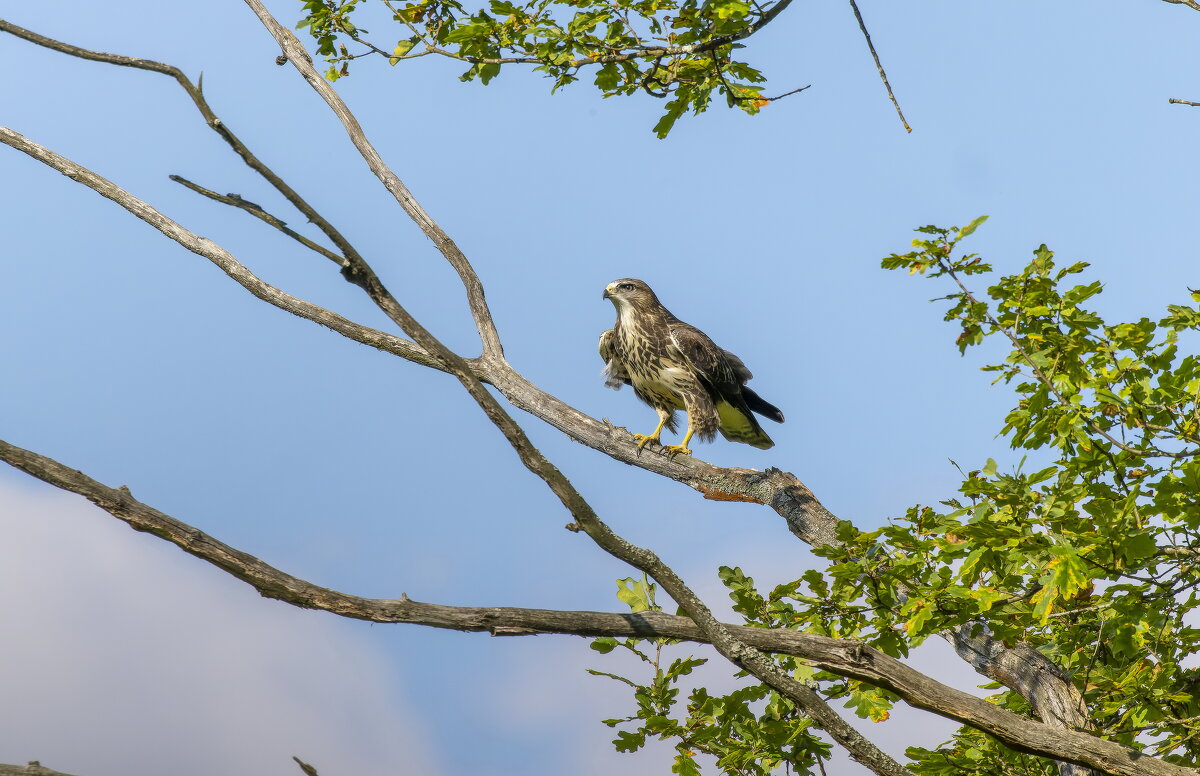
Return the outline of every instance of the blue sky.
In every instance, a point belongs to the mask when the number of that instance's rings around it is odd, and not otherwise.
[[[1198,285],[1193,234],[1200,109],[1168,105],[1169,96],[1196,100],[1195,11],[1161,2],[876,3],[859,3],[914,133],[902,132],[846,2],[798,3],[752,41],[746,55],[771,77],[770,93],[814,85],[750,118],[720,109],[681,121],[666,142],[650,133],[662,104],[647,97],[602,100],[584,83],[554,95],[535,73],[505,72],[489,87],[457,82],[458,67],[426,58],[392,68],[365,61],[337,85],[388,162],[476,264],[515,368],[587,413],[645,432],[655,417],[629,393],[604,389],[594,341],[614,316],[600,291],[614,277],[643,277],[673,311],[745,358],[760,393],[788,415],[769,452],[720,441],[695,451],[716,464],[792,470],[837,514],[867,528],[954,491],[954,467],[1017,460],[995,436],[1010,398],[952,346],[954,334],[928,300],[946,289],[878,269],[879,257],[908,248],[912,227],[991,217],[970,248],[1013,270],[1043,241],[1067,260],[1087,259],[1107,291],[1095,304],[1112,318],[1151,316]],[[293,574],[351,593],[454,604],[616,609],[613,580],[630,571],[562,527],[566,517],[452,379],[369,350],[256,301],[213,267],[85,189],[13,151],[0,148],[0,257],[0,437],[78,468]],[[599,719],[625,714],[631,702],[583,669],[616,667],[575,638],[511,639],[346,622],[272,603],[198,562],[14,471],[0,470],[6,630],[13,654],[0,676],[22,701],[1,714],[0,763],[33,760],[83,776],[123,773],[295,772],[293,753],[325,773],[663,773],[665,752],[617,756]],[[474,333],[456,277],[365,168],[328,110],[290,68],[275,67],[276,46],[242,3],[60,2],[4,10],[6,20],[81,46],[166,61],[198,76],[216,113],[356,244],[403,303],[446,343],[474,355]],[[373,327],[388,323],[332,266],[242,213],[199,198],[166,179],[172,173],[257,202],[299,229],[304,224],[201,121],[182,91],[165,76],[79,61],[0,35],[8,76],[0,82],[0,122],[104,175],[230,251],[268,282]],[[772,512],[745,504],[714,504],[677,485],[612,461],[519,414],[535,440],[623,536],[654,548],[698,588],[720,598],[716,566],[739,565],[766,585],[793,579],[814,561]],[[918,736],[932,744],[948,727],[915,712],[869,730],[895,750]],[[973,679],[935,655],[917,658],[968,689]],[[298,19],[298,2],[268,3],[285,23]]]

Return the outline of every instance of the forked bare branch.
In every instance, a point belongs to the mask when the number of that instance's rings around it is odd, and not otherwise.
[[[403,209],[435,245],[458,274],[466,290],[471,311],[482,343],[484,359],[499,358],[503,355],[500,339],[485,298],[483,286],[470,262],[457,245],[423,208],[400,179],[383,161],[381,156],[366,136],[361,126],[339,95],[313,67],[310,55],[293,33],[275,20],[259,0],[245,0],[279,44],[286,58],[330,107],[343,125],[352,143],[363,157],[371,170]]]

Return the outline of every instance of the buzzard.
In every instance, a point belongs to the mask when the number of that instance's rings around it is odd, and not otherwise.
[[[717,346],[707,335],[668,312],[645,282],[627,277],[608,284],[602,297],[613,302],[618,316],[614,327],[600,335],[599,352],[605,363],[605,385],[615,389],[629,383],[637,397],[658,411],[659,424],[650,435],[635,434],[640,449],[650,440],[658,444],[663,427],[675,432],[675,410],[683,409],[687,413],[688,427],[681,444],[663,447],[669,453],[691,454],[687,444],[694,434],[706,441],[712,440],[718,430],[727,439],[767,450],[774,445],[751,411],[780,423],[784,421],[783,413],[744,385],[753,376],[739,357]]]

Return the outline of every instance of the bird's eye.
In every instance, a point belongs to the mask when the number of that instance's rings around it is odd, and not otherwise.
[[[621,283],[618,287],[619,290],[624,291],[631,291],[634,289],[634,285],[631,283]]]

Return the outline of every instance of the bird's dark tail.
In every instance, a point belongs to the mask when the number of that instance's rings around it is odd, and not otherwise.
[[[745,386],[741,386],[741,393],[748,407],[754,412],[767,418],[779,423],[784,423],[784,415],[778,408],[763,399],[752,390]]]

